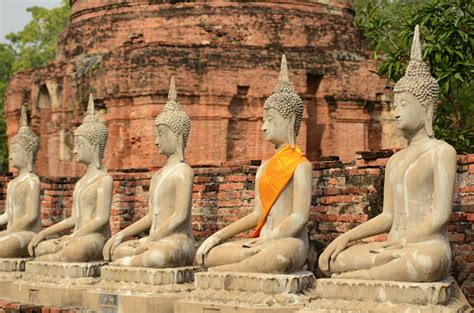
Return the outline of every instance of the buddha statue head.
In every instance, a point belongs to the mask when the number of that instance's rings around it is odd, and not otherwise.
[[[101,122],[95,114],[95,108],[92,94],[90,94],[87,112],[82,124],[74,131],[74,153],[78,161],[87,165],[91,165],[92,164],[99,169],[103,169],[102,161],[108,137],[108,130],[106,125]]]
[[[170,87],[168,95],[168,100],[164,107],[163,111],[157,116],[154,123],[155,127],[155,145],[157,145],[160,151],[160,153],[168,157],[176,153],[180,161],[184,161],[184,150],[189,136],[191,125],[189,117],[177,101],[177,96],[175,82],[175,78],[171,77]]]
[[[433,129],[432,127],[435,110],[439,100],[439,86],[435,78],[433,78],[427,65],[423,62],[418,24],[415,28],[410,60],[404,76],[396,84],[394,88],[394,96],[395,118],[397,127],[404,132],[416,132],[424,127],[426,132],[429,137],[434,137]]]
[[[20,169],[27,168],[30,173],[33,169],[36,154],[39,148],[39,140],[38,136],[36,136],[28,125],[28,120],[25,106],[22,106],[21,110],[20,127],[17,133],[13,138],[12,143],[12,149],[9,157],[11,161],[12,166],[20,170]]]
[[[294,148],[297,135],[301,124],[304,106],[302,99],[297,94],[291,85],[288,75],[288,69],[285,54],[282,57],[279,82],[273,92],[264,104],[264,113],[262,129],[264,133],[265,139],[273,143],[277,147],[285,143]]]

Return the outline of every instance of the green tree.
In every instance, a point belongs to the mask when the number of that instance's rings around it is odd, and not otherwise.
[[[374,58],[379,60],[377,71],[379,75],[395,82],[402,77],[409,60],[412,36],[415,25],[420,25],[420,31],[422,39],[424,60],[429,64],[433,75],[438,80],[441,89],[440,102],[435,119],[434,130],[437,137],[451,143],[459,152],[474,153],[474,106],[472,102],[474,95],[472,80],[474,71],[473,56],[474,31],[473,6],[470,0],[434,0],[430,1],[384,0],[355,0],[354,5],[356,12],[354,24],[362,30],[374,52]]]
[[[48,9],[36,6],[27,9],[32,15],[32,20],[25,26],[23,30],[16,33],[11,33],[6,36],[7,43],[0,43],[0,172],[6,171],[8,167],[8,155],[6,131],[6,127],[3,114],[5,91],[9,80],[12,75],[17,72],[46,65],[54,59],[56,55],[56,48],[59,35],[65,28],[68,24],[70,13],[69,1],[63,0],[62,6],[56,8]]]

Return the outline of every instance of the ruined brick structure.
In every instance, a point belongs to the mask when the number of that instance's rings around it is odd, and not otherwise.
[[[382,208],[384,171],[387,158],[391,155],[391,151],[360,153],[355,161],[344,163],[336,158],[329,158],[313,163],[313,194],[309,227],[311,248],[307,267],[319,277],[322,275],[317,271],[317,257],[336,236],[379,214]],[[226,162],[222,167],[194,166],[195,178],[193,193],[193,231],[199,242],[221,228],[249,213],[253,208],[255,175],[259,162]],[[474,237],[474,154],[459,156],[453,211],[449,228],[449,237],[453,253],[453,267],[451,271],[471,304],[474,304],[474,248],[472,244]],[[122,171],[111,173],[114,179],[114,193],[112,207],[111,226],[114,234],[143,216],[148,208],[148,195],[149,181],[153,173],[148,171]],[[44,227],[51,226],[71,214],[72,193],[77,177],[40,177],[42,184],[41,218]],[[9,176],[0,176],[0,211],[4,208],[6,188],[6,183],[13,177]],[[385,237],[380,235],[376,240]]]
[[[338,155],[344,160],[352,158],[354,151],[392,146],[384,135],[387,106],[385,82],[372,73],[374,66],[360,34],[352,25],[354,13],[350,0],[309,0],[244,2],[229,1],[112,0],[71,0],[72,12],[70,24],[59,40],[57,59],[48,66],[14,75],[6,92],[5,115],[9,140],[17,131],[20,106],[27,103],[34,129],[41,135],[41,145],[37,162],[37,172],[44,176],[76,176],[84,169],[73,160],[73,131],[82,120],[88,95],[91,91],[97,100],[100,118],[108,124],[111,133],[104,161],[109,169],[156,168],[164,161],[153,145],[153,119],[163,109],[171,75],[176,75],[178,99],[192,119],[192,127],[187,154],[189,164],[216,165],[227,160],[255,160],[270,157],[274,147],[264,141],[261,131],[263,102],[271,93],[277,81],[281,54],[287,55],[292,83],[305,102],[305,114],[298,141],[312,161],[322,155]]]

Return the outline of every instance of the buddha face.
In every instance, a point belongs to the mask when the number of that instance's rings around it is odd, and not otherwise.
[[[24,148],[23,146],[17,143],[13,143],[15,144],[12,144],[12,149],[9,158],[10,161],[12,166],[18,169],[20,169],[24,168],[28,166],[29,158],[30,160],[29,154]]]
[[[179,144],[178,140],[178,136],[167,126],[163,124],[155,126],[155,145],[159,148],[160,153],[168,157],[169,156],[177,152],[177,149]]]
[[[291,118],[285,118],[280,112],[273,108],[269,108],[264,110],[263,122],[262,129],[263,130],[265,139],[278,146],[285,143],[288,143],[289,131],[292,131],[294,126]]]
[[[408,92],[401,93],[396,93],[394,96],[394,105],[395,121],[397,128],[406,133],[411,133],[416,132],[423,128],[425,124],[426,114],[426,110],[421,104],[415,96]]]
[[[73,152],[77,161],[87,165],[94,163],[98,160],[98,152],[99,148],[98,145],[93,145],[84,137],[80,135],[74,136],[74,148]]]

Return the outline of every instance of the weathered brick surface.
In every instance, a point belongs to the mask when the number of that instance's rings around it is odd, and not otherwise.
[[[182,1],[106,0],[102,1],[73,0],[71,22],[59,41],[57,59],[48,66],[14,75],[6,92],[5,115],[9,140],[17,132],[20,106],[27,103],[34,128],[42,138],[37,163],[38,174],[45,176],[75,176],[83,169],[72,159],[73,132],[82,120],[88,93],[93,92],[96,98],[100,118],[108,124],[110,133],[105,159],[107,167],[112,170],[141,167],[153,169],[163,160],[153,145],[153,119],[161,111],[166,100],[170,76],[176,75],[179,102],[192,118],[192,128],[187,152],[189,164],[218,166],[226,160],[266,159],[272,154],[273,147],[264,140],[261,132],[263,103],[276,85],[281,54],[287,55],[292,83],[305,102],[304,119],[298,140],[312,161],[323,155],[340,155],[343,160],[351,159],[355,151],[380,148],[387,145],[380,134],[384,123],[381,114],[388,110],[383,99],[386,84],[373,73],[374,67],[361,35],[352,25],[353,13],[349,0],[265,1]]]
[[[313,193],[309,227],[311,248],[308,264],[308,269],[321,276],[317,269],[317,257],[328,243],[340,234],[379,214],[382,208],[384,167],[392,151],[381,151],[379,152],[360,152],[354,161],[347,163],[340,162],[337,157],[323,157],[321,161],[313,162]],[[195,176],[193,191],[193,229],[196,237],[200,242],[216,231],[252,211],[253,207],[255,176],[260,161],[234,161],[225,163],[220,167],[194,166]],[[474,229],[474,155],[463,155],[458,157],[458,165],[453,212],[449,228],[449,236],[454,256],[452,272],[471,303],[474,303],[474,253],[473,249]],[[120,172],[112,172],[114,179],[114,192],[111,219],[111,226],[114,233],[142,217],[148,208],[149,181],[153,173],[145,169],[134,169]],[[71,193],[77,178],[42,177],[42,220],[44,228],[70,215],[71,209]],[[0,199],[5,199],[6,183],[12,176],[0,177]],[[384,234],[370,240],[384,240]]]

